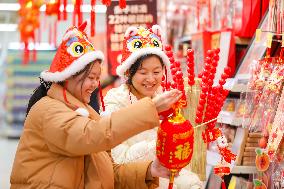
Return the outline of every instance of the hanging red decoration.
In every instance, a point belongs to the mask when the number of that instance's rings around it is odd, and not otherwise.
[[[91,0],[91,36],[92,38],[95,34],[95,22],[96,24],[95,19],[96,19],[95,14],[95,10],[96,0]]]
[[[228,146],[226,139],[222,133],[220,128],[214,128],[217,121],[217,117],[229,92],[229,91],[223,88],[223,86],[231,73],[231,69],[227,66],[222,74],[217,86],[213,86],[217,67],[218,65],[220,49],[215,49],[211,50],[208,50],[205,59],[204,68],[198,76],[201,80],[200,87],[201,90],[197,107],[195,121],[195,128],[206,125],[206,127],[201,136],[206,144],[217,140],[219,150],[221,157],[221,162],[214,167],[214,172],[222,178],[226,175],[230,173],[230,166],[236,158],[236,155],[232,153]],[[170,46],[165,46],[166,55],[167,55],[171,63],[170,67],[173,83],[171,83],[170,88],[179,90],[183,92],[183,95],[178,104],[170,110],[161,114],[164,118],[164,119],[158,131],[157,156],[163,165],[171,170],[173,176],[175,172],[179,170],[188,163],[189,163],[192,157],[193,141],[193,136],[188,137],[187,131],[193,134],[192,125],[188,122],[180,115],[178,110],[187,106],[183,76],[180,63],[174,59],[174,55]],[[187,82],[190,89],[195,84],[194,61],[194,51],[190,48],[187,52],[187,66],[188,80]],[[182,143],[183,147],[187,142],[189,140],[190,148],[186,144],[185,158],[189,158],[184,161],[179,160],[178,162],[173,160],[174,153],[178,148],[176,147]],[[184,141],[176,142],[173,136],[181,136],[180,133],[184,133]],[[171,188],[173,179],[171,176],[169,189]],[[221,188],[225,189],[226,187],[224,181]],[[168,90],[168,89],[164,83],[164,90]],[[168,118],[165,116],[172,115]],[[183,130],[184,127],[188,130]]]
[[[24,0],[20,1],[20,8],[19,12],[20,18],[19,25],[18,27],[20,32],[21,40],[24,44],[24,48],[23,59],[22,63],[26,65],[29,61],[29,52],[28,45],[31,40],[34,44],[34,49],[35,47],[35,32],[39,27],[39,9],[42,4],[42,1]],[[34,54],[33,56],[34,62],[36,57],[35,52],[36,54],[35,48],[33,52]]]
[[[126,8],[126,0],[119,0],[119,7],[122,9]],[[111,0],[103,0],[101,1],[103,5],[110,6],[111,2]]]
[[[174,177],[176,173],[184,167],[189,164],[192,157],[193,152],[194,132],[193,128],[190,122],[183,117],[180,112],[180,108],[185,104],[183,99],[180,99],[173,108],[173,112],[172,116],[168,117],[164,117],[164,118],[158,130],[157,138],[156,151],[157,157],[163,166],[171,170],[170,180],[169,184],[168,189],[172,189],[173,187]]]
[[[49,19],[45,20],[49,23],[47,23],[49,26],[49,30],[48,28],[49,33],[48,38],[49,36],[49,43],[54,45],[55,46],[56,46],[57,40],[57,19],[58,21],[61,17],[62,16],[58,17],[60,14],[61,16],[60,7],[60,0],[51,0],[47,3],[46,4],[46,9],[45,13],[48,18],[49,16]]]
[[[59,1],[53,0],[49,1],[51,2],[46,3],[46,10],[45,12],[47,16],[50,16],[57,15],[59,10]]]
[[[83,3],[83,0],[75,0],[73,15],[73,25],[76,26],[76,25],[78,26],[82,24],[83,18],[83,14],[81,10],[81,7]],[[77,21],[76,19],[77,16]]]
[[[127,8],[126,7],[126,0],[119,0],[119,5],[121,9]]]

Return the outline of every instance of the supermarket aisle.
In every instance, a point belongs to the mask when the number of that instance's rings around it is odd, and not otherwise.
[[[0,136],[0,188],[3,189],[8,189],[10,188],[10,184],[9,179],[10,181],[10,175],[12,167],[12,165],[17,146],[19,140],[9,140],[5,138],[1,138]]]

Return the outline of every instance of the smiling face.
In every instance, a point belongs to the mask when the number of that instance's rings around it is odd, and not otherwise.
[[[101,73],[101,66],[99,61],[95,61],[95,62],[88,65],[82,72],[75,76],[68,79],[67,90],[75,97],[82,102],[86,104],[90,102],[90,98],[93,91],[98,87]]]
[[[153,55],[155,56],[150,56],[145,58],[141,63],[134,75],[132,76],[131,81],[130,88],[132,93],[139,99],[145,97],[153,97],[154,93],[156,92],[158,88],[161,84],[163,75],[163,68],[162,64],[160,60],[157,56]]]

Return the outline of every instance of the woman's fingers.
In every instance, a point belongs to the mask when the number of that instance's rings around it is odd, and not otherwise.
[[[162,112],[167,110],[176,102],[181,98],[182,94],[182,92],[176,89],[172,89],[174,90],[167,91],[158,96],[152,99],[155,104],[158,112]]]

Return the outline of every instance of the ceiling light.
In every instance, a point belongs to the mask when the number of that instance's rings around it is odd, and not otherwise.
[[[0,31],[16,31],[18,26],[17,24],[0,24]]]

